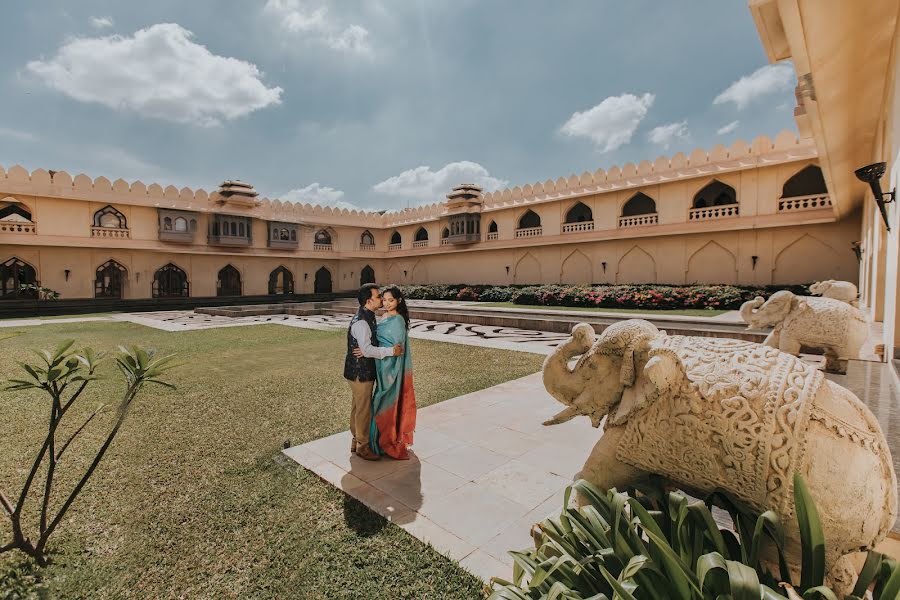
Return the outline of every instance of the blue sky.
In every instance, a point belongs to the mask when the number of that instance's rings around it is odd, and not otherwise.
[[[539,181],[677,152],[796,128],[792,119],[794,75],[790,65],[768,66],[745,0],[661,0],[540,2],[532,0],[377,1],[209,0],[136,2],[88,0],[7,0],[0,66],[0,165],[52,169],[213,190],[223,179],[241,178],[269,197],[385,210],[439,201],[454,183],[475,181],[488,189]]]

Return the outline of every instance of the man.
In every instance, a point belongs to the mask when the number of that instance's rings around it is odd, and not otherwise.
[[[366,460],[379,460],[379,456],[372,451],[369,445],[373,389],[376,377],[375,370],[375,360],[403,354],[403,348],[401,344],[383,348],[377,346],[375,311],[383,306],[379,288],[374,284],[365,284],[359,289],[358,300],[360,307],[350,323],[347,339],[347,352],[345,360],[344,376],[349,382],[352,393],[350,427],[352,435],[351,452]],[[354,357],[353,352],[357,347],[361,350],[363,357],[359,358]]]

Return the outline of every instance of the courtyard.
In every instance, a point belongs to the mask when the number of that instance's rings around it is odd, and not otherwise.
[[[0,377],[14,376],[17,360],[29,360],[29,348],[51,347],[67,337],[98,350],[111,351],[124,341],[175,353],[186,363],[169,374],[178,391],[150,388],[137,403],[100,470],[85,491],[56,538],[53,567],[33,575],[18,555],[3,555],[1,589],[10,594],[46,589],[53,597],[306,597],[365,598],[389,587],[403,598],[479,598],[482,582],[416,538],[292,461],[279,459],[285,440],[294,446],[345,431],[350,398],[339,368],[344,354],[344,333],[264,325],[171,333],[130,323],[82,322],[4,329],[17,335],[2,342],[5,358]],[[423,407],[537,372],[543,359],[541,355],[414,339],[418,403]],[[45,405],[24,394],[0,394],[0,413],[9,416],[0,423],[0,488],[13,489],[35,451],[46,423]],[[99,423],[70,452],[71,472],[82,467],[105,430]],[[104,381],[81,410],[92,411],[99,400],[117,395],[112,381]],[[112,375],[115,366],[106,363],[103,374]]]

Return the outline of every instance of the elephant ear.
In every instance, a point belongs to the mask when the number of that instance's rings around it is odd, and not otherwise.
[[[636,376],[632,385],[626,386],[623,390],[622,397],[616,409],[610,416],[610,423],[615,426],[624,423],[636,413],[642,410],[660,398],[664,398],[674,391],[684,372],[682,364],[676,354],[670,350],[656,349],[649,352],[649,359],[644,366],[640,374]]]

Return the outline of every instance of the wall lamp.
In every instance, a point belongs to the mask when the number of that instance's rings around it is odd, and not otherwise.
[[[66,280],[67,282],[71,271],[69,270],[71,269],[64,269],[65,282]]]
[[[753,270],[755,270],[755,268],[759,258],[760,257],[756,255],[752,255],[754,256],[751,256],[752,266]]]
[[[854,241],[850,243],[851,248],[855,255],[858,262],[861,262],[862,256],[862,249],[860,241]]]
[[[606,273],[607,266],[607,262],[601,262],[602,268],[604,273]]]
[[[308,273],[304,273],[303,279],[304,279],[305,282],[308,278]]]
[[[510,270],[510,266],[506,266],[505,269],[508,276]]]
[[[881,162],[869,165],[856,170],[855,174],[858,179],[863,182],[869,184],[887,230],[891,231],[885,206],[885,204],[895,201],[895,191],[883,192],[881,188],[880,181],[886,169],[886,162]]]

